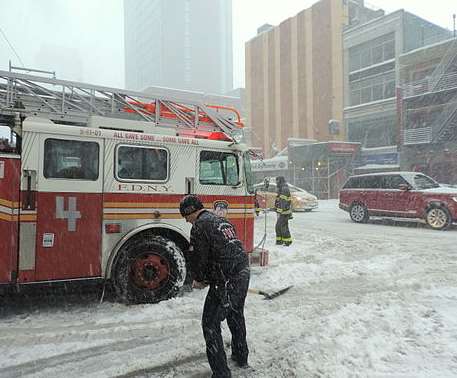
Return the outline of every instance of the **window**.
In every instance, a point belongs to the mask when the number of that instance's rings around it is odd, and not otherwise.
[[[390,98],[395,96],[395,81],[391,81],[386,83],[385,82],[384,97],[385,98]]]
[[[422,190],[435,188],[439,187],[439,184],[429,177],[424,175],[418,175],[414,176],[414,184],[416,189]]]
[[[384,59],[386,60],[393,59],[395,56],[395,41],[393,40],[386,42],[383,47],[384,51]]]
[[[384,177],[383,184],[383,188],[388,189],[399,189],[400,184],[407,184],[407,183],[403,177],[399,175],[388,175]]]
[[[349,58],[350,68],[350,72],[360,69],[360,52],[356,52],[352,54],[351,54]]]
[[[371,51],[370,49],[366,49],[361,52],[361,65],[362,67],[366,67],[372,65],[371,55]]]
[[[363,177],[361,181],[361,188],[368,189],[378,189],[382,187],[380,177],[376,176],[365,176],[367,177]]]
[[[367,103],[372,101],[371,92],[371,87],[364,87],[366,88],[362,88],[361,93],[361,103]]]
[[[200,155],[200,167],[199,169],[200,183],[207,185],[224,185],[235,186],[239,184],[239,169],[237,155],[230,153],[211,151],[202,151]]]
[[[372,52],[373,64],[381,63],[383,60],[383,45],[373,46]]]
[[[361,94],[361,91],[359,90],[354,90],[352,91],[351,92],[351,106],[359,105],[361,102],[360,98]]]
[[[373,87],[373,99],[374,101],[381,100],[383,97],[383,86],[381,85],[377,85]]]
[[[251,162],[250,160],[249,153],[245,153],[243,156],[244,165],[244,169],[246,180],[246,184],[247,192],[253,194],[254,192],[254,176],[251,169]]]
[[[349,51],[349,68],[350,72],[358,70],[390,60],[395,57],[395,37],[394,33],[390,33],[363,43],[353,47]]]
[[[0,153],[8,153],[13,152],[15,151],[16,139],[15,134],[12,135],[10,127],[6,126],[0,126]]]
[[[360,179],[355,177],[351,177],[346,183],[343,188],[346,189],[351,189],[360,188]]]
[[[395,95],[395,79],[394,72],[387,72],[381,75],[376,75],[372,77],[368,77],[361,80],[355,80],[350,82],[351,98],[351,105],[353,106],[357,105],[394,97]]]
[[[164,149],[158,148],[131,146],[119,146],[117,152],[117,178],[123,180],[150,181],[166,181],[168,176],[168,151]]]
[[[99,176],[99,147],[98,143],[92,142],[85,142],[72,140],[50,139],[46,139],[44,149],[44,177],[50,179],[66,179],[87,180],[96,181]]]

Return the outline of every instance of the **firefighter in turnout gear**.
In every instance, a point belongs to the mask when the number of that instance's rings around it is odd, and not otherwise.
[[[231,344],[232,358],[239,367],[248,367],[248,351],[244,313],[244,306],[249,284],[250,274],[247,255],[244,250],[241,241],[237,238],[234,226],[227,220],[209,211],[205,210],[202,203],[196,195],[188,195],[183,198],[180,204],[180,214],[192,225],[189,252],[194,288],[201,289],[209,285],[209,290],[205,300],[202,317],[202,327],[206,345],[206,350],[208,361],[213,373],[212,377],[231,377],[231,372],[228,366],[221,331],[221,322],[226,319],[232,336]]]
[[[277,220],[275,227],[276,235],[276,244],[281,245],[288,246],[292,243],[292,239],[290,234],[288,222],[292,217],[291,197],[289,188],[283,176],[278,176],[276,179],[277,192],[277,196],[275,202],[275,209],[278,215]]]

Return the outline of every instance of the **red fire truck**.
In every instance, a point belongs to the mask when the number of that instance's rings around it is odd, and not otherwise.
[[[132,303],[152,303],[174,296],[182,286],[188,273],[186,262],[190,227],[179,214],[179,202],[186,193],[195,193],[201,197],[206,206],[234,223],[247,251],[253,250],[254,195],[248,148],[241,142],[242,126],[238,113],[233,109],[115,89],[0,70],[0,124],[12,130],[8,143],[0,144],[0,288],[79,280],[102,280],[113,284],[120,299]]]

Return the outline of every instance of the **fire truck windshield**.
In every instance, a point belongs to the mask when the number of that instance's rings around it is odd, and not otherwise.
[[[251,165],[251,163],[249,153],[244,153],[243,158],[244,165],[244,169],[246,180],[246,188],[248,193],[253,194],[254,192],[254,176],[252,172]]]
[[[0,126],[0,153],[5,153],[14,152],[15,148],[15,141],[12,137],[12,134],[10,128],[6,126]]]

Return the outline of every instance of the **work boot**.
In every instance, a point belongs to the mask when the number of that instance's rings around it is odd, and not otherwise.
[[[287,247],[291,245],[292,243],[292,241],[287,241],[289,242],[284,242],[283,245]]]
[[[276,240],[276,245],[283,245],[284,244],[282,240]]]
[[[244,361],[239,360],[237,356],[232,354],[231,356],[231,360],[235,362],[238,367],[243,368],[249,368],[248,362],[243,360]]]

